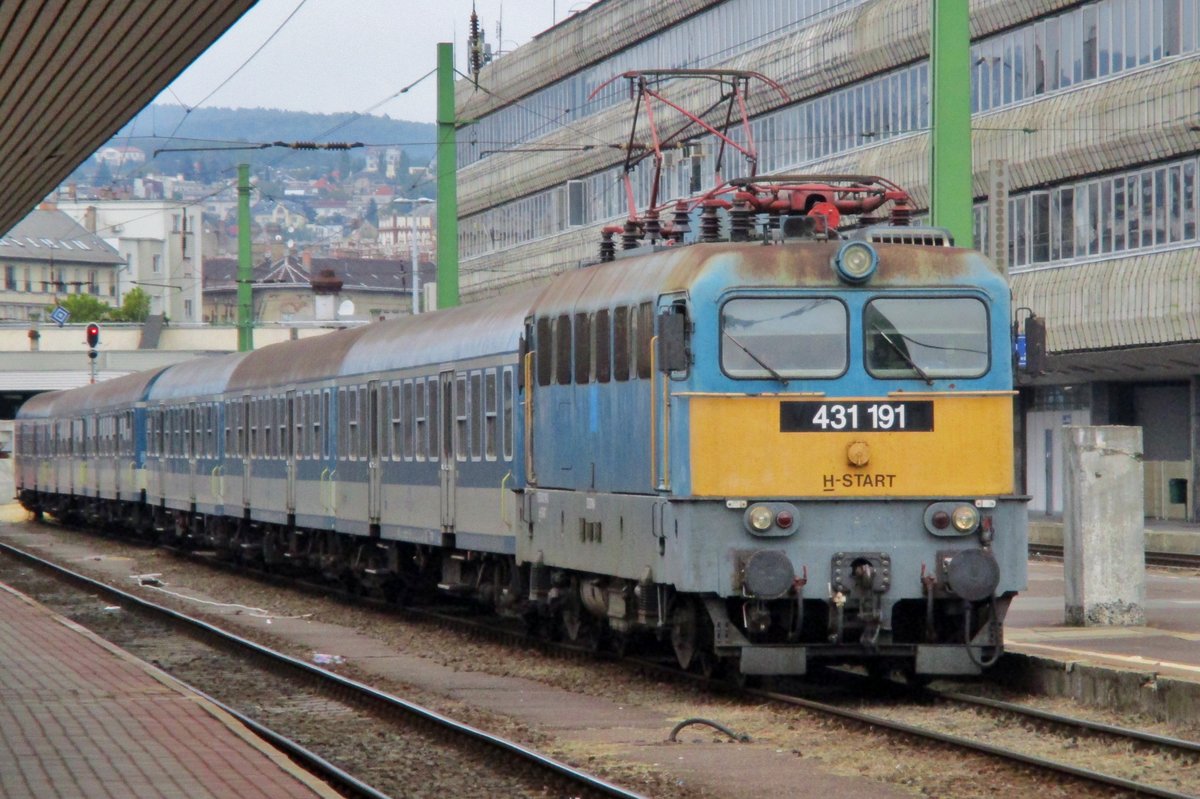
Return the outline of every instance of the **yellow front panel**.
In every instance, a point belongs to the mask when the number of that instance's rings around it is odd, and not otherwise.
[[[686,398],[689,407],[692,495],[720,497],[875,497],[1003,495],[1013,493],[1012,397],[1005,392],[992,395],[910,395],[912,399],[933,400],[933,430],[929,432],[854,431],[844,432],[780,432],[780,404],[790,398],[692,395]],[[887,398],[863,398],[883,402],[903,399],[897,395]],[[831,404],[854,399],[821,399]]]

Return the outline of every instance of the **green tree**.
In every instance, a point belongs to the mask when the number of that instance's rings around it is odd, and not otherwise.
[[[111,311],[110,318],[115,321],[143,323],[150,314],[151,301],[149,295],[139,285],[127,293],[120,308]]]
[[[74,294],[61,300],[57,303],[70,313],[70,322],[75,323],[80,323],[106,320],[113,309],[106,303],[91,294]],[[48,312],[54,310],[54,304],[47,307]]]

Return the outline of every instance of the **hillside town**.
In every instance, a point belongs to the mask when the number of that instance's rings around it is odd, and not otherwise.
[[[49,310],[82,295],[96,299],[86,307],[120,309],[132,291],[146,301],[146,311],[173,324],[234,324],[238,238],[237,181],[196,161],[189,174],[163,174],[148,151],[133,145],[111,143],[100,150],[0,241],[5,280],[0,286],[0,322],[25,323],[47,318]],[[254,272],[253,292],[255,323],[320,321],[329,315],[368,320],[415,312],[429,306],[420,287],[433,283],[437,206],[421,192],[434,193],[428,166],[413,166],[401,147],[364,148],[335,169],[260,167],[253,170],[250,238]],[[321,293],[337,295],[337,304],[317,302]]]

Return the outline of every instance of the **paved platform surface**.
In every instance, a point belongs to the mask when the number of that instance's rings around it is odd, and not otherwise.
[[[1048,561],[1030,561],[1028,587],[1014,602],[1006,620],[1005,641],[1009,651],[1068,661],[1085,661],[1125,669],[1147,670],[1184,680],[1200,682],[1200,571],[1151,569],[1147,571],[1145,611],[1147,625],[1136,627],[1082,627],[1065,625],[1063,563]]]
[[[334,791],[305,772],[222,711],[162,673],[0,583],[0,796],[9,799],[125,799],[129,797],[175,799],[247,799],[275,797],[337,797]]]

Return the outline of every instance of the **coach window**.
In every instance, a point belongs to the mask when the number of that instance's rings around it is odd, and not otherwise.
[[[348,459],[357,461],[360,451],[360,394],[358,388],[350,388],[348,392]]]
[[[609,309],[602,309],[596,312],[593,325],[595,373],[596,381],[600,383],[607,383],[611,380],[612,370],[611,360],[612,356],[612,339]]]
[[[350,404],[347,388],[339,388],[337,404],[338,412],[338,433],[336,437],[337,445],[336,460],[347,460],[350,446],[349,435]]]
[[[570,385],[572,376],[571,361],[572,344],[571,327],[571,320],[569,315],[563,314],[557,317],[555,325],[554,336],[555,362],[555,382],[560,385]]]
[[[867,305],[863,314],[865,361],[868,372],[874,377],[895,379],[968,378],[981,376],[986,373],[989,363],[988,317],[985,305],[977,299],[966,297],[875,299]]]
[[[387,386],[390,399],[389,411],[390,421],[390,432],[388,438],[388,447],[391,459],[398,462],[403,456],[403,417],[401,401],[401,387],[399,383],[394,383]]]
[[[413,383],[410,379],[403,382],[402,391],[403,425],[403,453],[405,461],[412,461],[414,454],[414,436],[413,427],[414,423],[413,396]]]
[[[733,379],[834,378],[844,373],[848,364],[848,313],[844,304],[833,297],[747,297],[729,300],[720,309],[721,336],[720,351],[722,371]],[[797,341],[804,341],[804,346],[796,346]]]
[[[467,379],[465,375],[460,374],[456,376],[455,390],[456,440],[455,455],[458,461],[465,461],[469,431],[469,409],[467,395]]]
[[[483,431],[485,420],[485,406],[482,385],[482,373],[475,372],[470,375],[469,394],[469,406],[471,433],[471,459],[477,461],[483,457]]]
[[[322,393],[322,400],[320,422],[320,429],[318,433],[322,457],[330,460],[332,447],[331,445],[332,427],[331,418],[333,414],[332,399],[333,389],[325,389]]]
[[[267,458],[274,458],[278,453],[278,445],[275,434],[276,422],[276,401],[269,397],[263,399],[263,416],[259,419],[263,431],[264,451],[263,456]]]
[[[514,438],[514,416],[515,388],[513,371],[511,367],[506,367],[503,373],[502,395],[503,409],[503,433],[504,443],[503,448],[505,460],[513,459]]]
[[[307,394],[298,394],[293,396],[292,402],[293,424],[293,446],[288,453],[294,452],[297,460],[306,459],[309,450],[307,436],[308,429],[307,420],[308,405],[307,400]]]
[[[441,409],[439,403],[439,386],[438,377],[436,376],[427,379],[427,417],[428,421],[427,428],[428,439],[426,443],[428,459],[435,462],[439,460],[439,422]]]
[[[484,374],[484,453],[487,460],[496,460],[497,411],[497,396],[496,373],[493,369]]]
[[[591,353],[591,332],[590,315],[586,313],[576,313],[574,319],[574,377],[577,384],[584,385],[591,381],[592,368]]]
[[[551,384],[553,372],[553,347],[552,326],[550,318],[538,318],[537,323],[536,354],[537,380],[539,386],[547,386]]]
[[[651,359],[652,341],[654,333],[653,303],[645,302],[639,305],[637,309],[636,341],[637,345],[637,376],[642,379],[648,379],[651,375]]]
[[[425,461],[427,452],[427,402],[424,379],[418,379],[415,383],[415,405],[409,406],[413,408],[414,429],[415,433],[414,452],[417,461]]]
[[[286,397],[279,397],[277,401],[277,413],[279,457],[289,459],[292,451],[290,434],[291,428],[291,418],[290,413],[291,407]]]
[[[613,330],[613,348],[614,380],[623,382],[628,380],[630,376],[630,350],[629,346],[630,334],[630,316],[628,307],[621,307],[615,308]]]

